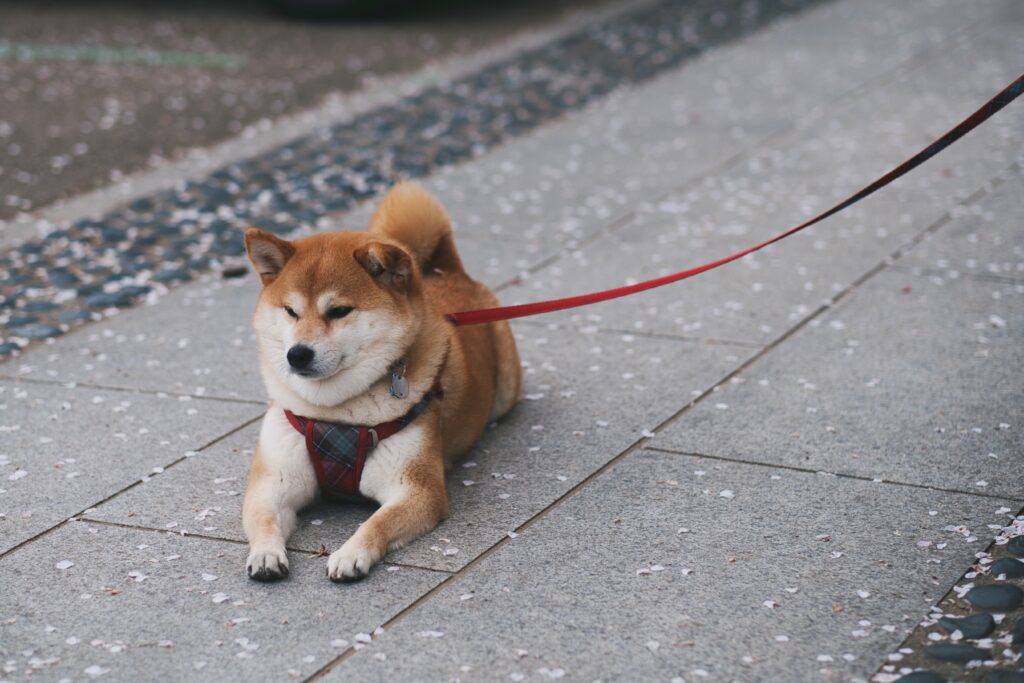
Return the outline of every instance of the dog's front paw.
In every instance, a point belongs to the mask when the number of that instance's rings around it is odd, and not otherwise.
[[[328,561],[327,574],[330,579],[335,582],[348,582],[357,581],[367,576],[372,566],[381,559],[381,554],[376,552],[371,548],[356,542],[355,539],[351,539],[338,550],[331,554]]]
[[[255,548],[251,550],[247,560],[247,573],[250,579],[263,582],[276,581],[289,575],[289,565],[285,550],[281,547],[277,549],[271,548]]]

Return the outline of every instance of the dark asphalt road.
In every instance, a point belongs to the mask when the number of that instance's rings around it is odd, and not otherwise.
[[[257,2],[217,0],[52,2],[21,0],[0,4],[0,218],[7,218],[99,186],[189,148],[207,146],[236,134],[251,123],[313,107],[329,93],[358,90],[366,78],[411,71],[438,57],[467,54],[518,33],[552,24],[575,9],[612,4],[610,0],[504,0],[495,3],[447,2],[383,21],[311,22],[281,18]]]

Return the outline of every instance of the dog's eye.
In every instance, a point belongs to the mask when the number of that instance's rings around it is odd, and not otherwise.
[[[285,310],[287,314],[291,317],[297,320],[299,316],[296,313],[291,307],[285,306]]]
[[[333,320],[343,318],[352,312],[353,308],[345,306],[339,306],[337,307],[333,307],[327,310],[326,317]]]

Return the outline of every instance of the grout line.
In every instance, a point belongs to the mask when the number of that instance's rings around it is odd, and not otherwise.
[[[927,266],[896,264],[891,264],[894,270],[917,276],[940,277],[948,281],[967,281],[988,284],[1024,285],[1024,276],[1017,278],[1010,276],[1006,276],[983,273],[969,273],[952,269],[944,270]],[[956,272],[956,277],[952,276],[950,272]]]
[[[542,322],[524,318],[515,320],[513,324],[519,324],[537,328],[574,331],[582,331],[586,327],[593,328],[594,334],[611,335],[627,335],[652,339],[716,346],[733,346],[741,348],[760,348],[764,342],[753,342],[707,337],[697,337],[645,330],[632,330],[610,327],[581,325],[565,322]]]
[[[820,316],[847,298],[858,288],[879,273],[887,269],[891,263],[926,237],[952,220],[951,209],[895,249],[885,258],[798,322],[655,427],[652,431],[657,434],[731,380],[745,371]],[[652,437],[641,437],[516,528],[517,533],[524,531],[579,492],[595,479],[633,453],[646,447]],[[419,597],[380,626],[387,630],[460,578],[511,540],[507,535],[479,554],[463,567]],[[1001,176],[1019,165],[1014,163],[955,206],[966,206],[989,194],[1003,182]],[[305,679],[305,683],[318,680],[352,656],[357,651],[350,647]],[[979,497],[996,497],[980,494],[973,494]]]
[[[67,524],[71,517],[64,519],[36,534],[26,539],[6,550],[0,553],[0,560],[1,560],[23,547],[43,537]]]
[[[246,545],[247,542],[236,539],[186,531],[184,532],[173,529],[151,527],[95,518],[83,515],[69,520],[69,521],[87,523],[132,530],[166,534],[173,536],[219,542],[224,542],[237,545]],[[309,554],[315,551],[285,548],[293,552]]]
[[[178,398],[182,397],[197,400],[206,400],[246,405],[256,405],[264,407],[268,405],[268,401],[261,401],[214,396],[200,395],[161,390],[127,387],[94,383],[20,376],[0,373],[0,381],[13,381],[53,386],[55,385],[70,389],[79,388],[86,388],[98,390],[156,396],[162,395]]]
[[[182,533],[173,529],[161,528],[118,522],[83,516],[65,520],[71,522],[79,522],[153,533],[159,533],[186,538],[193,538],[208,541],[228,543],[234,545],[248,546],[248,541],[234,538],[189,532]],[[454,572],[447,570],[400,562],[386,561],[379,564],[383,566],[393,566],[450,575]],[[286,551],[293,554],[303,556],[307,559],[315,559],[318,550],[286,546]]]
[[[21,548],[45,536],[63,526],[69,521],[83,516],[90,510],[104,504],[143,483],[142,479],[136,479],[129,484],[78,512],[71,515],[50,527],[0,553],[1,560]],[[246,421],[242,424],[215,438],[198,448],[194,452],[201,453],[214,445],[262,419],[261,415]],[[190,458],[183,455],[164,467],[164,471]]]
[[[1003,495],[955,489],[881,478],[876,478],[848,473],[819,470],[790,465],[750,460],[744,458],[715,455],[677,450],[656,446],[645,446],[644,450],[670,455],[700,458],[745,465],[827,476],[856,480],[872,483],[883,484],[978,497],[992,499],[1004,502],[1009,501],[1024,502],[1024,498],[1017,498],[1011,495]]]
[[[380,564],[387,566],[393,566],[417,570],[433,572],[449,576],[453,575],[455,572],[451,570],[448,570],[431,567],[422,566],[406,562],[385,561]]]

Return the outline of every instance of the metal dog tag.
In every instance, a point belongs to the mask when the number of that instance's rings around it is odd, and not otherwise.
[[[397,399],[403,399],[407,397],[409,392],[409,384],[407,379],[404,375],[400,375],[393,371],[391,378],[391,384],[389,390],[390,395]]]

